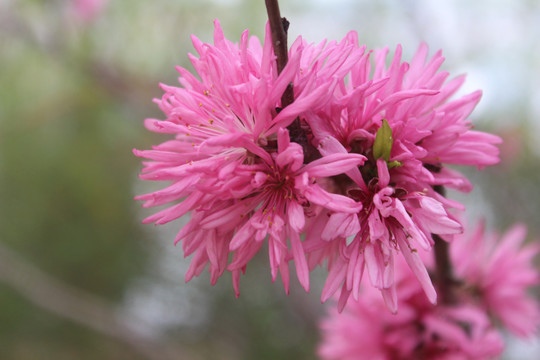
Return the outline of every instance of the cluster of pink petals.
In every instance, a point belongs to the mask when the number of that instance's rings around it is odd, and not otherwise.
[[[388,50],[369,52],[357,45],[356,33],[349,33],[342,43],[355,44],[355,51],[362,55],[348,73],[348,77],[339,79],[330,101],[315,109],[311,109],[304,117],[312,132],[314,145],[318,147],[323,157],[341,153],[358,153],[366,156],[366,162],[360,167],[346,173],[345,177],[329,179],[328,187],[346,195],[362,204],[362,209],[355,215],[340,213],[322,214],[314,219],[310,228],[318,229],[307,234],[306,240],[311,266],[327,263],[329,273],[322,297],[323,301],[329,298],[341,287],[339,309],[343,309],[350,294],[358,300],[361,280],[365,268],[373,286],[380,289],[389,309],[397,311],[394,264],[397,254],[402,255],[422,285],[427,296],[433,304],[436,300],[436,294],[418,252],[430,250],[433,244],[432,234],[439,234],[447,239],[462,232],[462,225],[450,212],[451,208],[463,209],[461,205],[442,196],[435,190],[442,186],[468,192],[473,188],[468,180],[457,171],[447,168],[444,164],[474,165],[481,167],[497,163],[499,137],[474,130],[467,118],[480,99],[480,91],[455,99],[451,99],[464,81],[464,76],[448,81],[448,73],[438,70],[444,59],[440,52],[427,59],[427,46],[421,45],[410,64],[401,60],[401,49],[399,45],[387,68]],[[386,158],[377,153],[375,143],[384,123],[391,131],[384,143]],[[370,57],[375,57],[373,66]]]
[[[341,314],[334,309],[321,323],[322,339],[318,351],[321,358],[327,360],[483,360],[492,359],[503,352],[504,346],[501,335],[494,329],[483,309],[470,305],[463,305],[456,307],[434,306],[427,301],[413,274],[402,266],[403,279],[396,280],[399,299],[399,311],[396,315],[386,311],[386,306],[373,287],[365,288],[359,301],[351,301]]]
[[[419,284],[411,271],[407,269],[403,261],[398,261],[396,268],[399,272],[395,279],[399,300],[399,313],[393,314],[384,311],[385,305],[371,286],[363,286],[360,301],[351,301],[341,315],[334,309],[321,323],[322,341],[319,347],[319,353],[323,359],[341,360],[352,359],[402,360],[455,359],[487,359],[498,358],[504,347],[502,337],[494,327],[493,319],[499,319],[502,326],[522,337],[531,336],[538,328],[540,321],[538,304],[525,293],[538,281],[538,273],[533,269],[532,259],[538,252],[538,247],[522,245],[525,234],[524,226],[516,226],[506,233],[500,242],[497,236],[484,234],[482,225],[466,239],[455,239],[451,246],[452,259],[460,286],[456,288],[458,303],[451,306],[433,305],[428,303]]]
[[[534,265],[532,260],[539,253],[540,247],[536,244],[523,245],[527,232],[524,225],[515,225],[501,237],[494,233],[485,234],[484,223],[478,225],[476,231],[469,236],[464,235],[457,237],[451,247],[451,257],[454,263],[456,276],[465,281],[467,292],[478,300],[490,315],[498,319],[503,326],[516,335],[522,337],[529,337],[535,334],[540,324],[540,310],[538,302],[527,293],[530,288],[539,283],[540,275]]]
[[[147,159],[141,179],[171,182],[163,189],[137,197],[147,207],[167,205],[164,209],[147,218],[145,222],[163,224],[190,213],[191,220],[177,235],[176,242],[182,241],[185,256],[194,255],[185,280],[198,275],[208,266],[213,284],[227,270],[231,271],[236,294],[239,290],[239,277],[255,254],[264,246],[268,250],[272,279],[280,273],[287,291],[289,284],[289,261],[294,261],[298,279],[305,289],[309,289],[309,271],[318,265],[327,265],[329,272],[322,296],[324,302],[341,288],[340,308],[344,307],[351,293],[356,300],[360,297],[360,284],[365,268],[373,286],[381,291],[388,307],[395,312],[398,305],[394,265],[400,253],[419,281],[430,302],[435,303],[436,294],[419,253],[431,250],[433,233],[449,238],[462,232],[462,225],[449,211],[463,206],[438,194],[434,189],[443,186],[469,192],[471,185],[462,174],[443,166],[449,164],[484,166],[498,162],[498,137],[473,130],[467,117],[480,99],[480,91],[452,100],[465,77],[447,81],[448,73],[438,70],[443,60],[440,53],[427,60],[427,47],[422,45],[410,64],[401,60],[401,47],[397,48],[390,65],[386,66],[387,50],[372,53],[360,46],[355,33],[350,33],[340,42],[309,44],[299,37],[292,45],[286,67],[278,74],[268,27],[264,44],[244,31],[238,44],[228,41],[216,21],[214,44],[206,44],[193,37],[194,46],[200,57],[189,55],[198,77],[179,67],[181,87],[162,85],[165,95],[156,101],[166,116],[166,120],[148,119],[144,123],[150,131],[174,135],[173,139],[146,150],[134,150],[136,155]],[[294,88],[294,102],[281,110],[281,96],[290,83]],[[301,126],[289,131],[291,123],[298,121]]]
[[[145,124],[148,129],[155,132],[174,134],[175,138],[145,151],[134,150],[135,154],[150,160],[146,162],[141,178],[149,180],[170,181],[170,185],[164,189],[137,197],[147,207],[169,204],[167,208],[145,219],[147,223],[164,224],[191,212],[191,220],[177,235],[176,242],[182,241],[185,256],[194,255],[185,281],[200,274],[209,263],[212,284],[227,270],[232,271],[235,290],[238,296],[240,272],[245,271],[247,264],[260,249],[267,238],[270,266],[273,280],[280,272],[287,292],[289,287],[289,260],[294,259],[299,281],[305,289],[309,290],[309,272],[305,253],[300,236],[304,229],[306,215],[321,207],[330,211],[354,213],[362,206],[348,197],[327,192],[316,182],[320,179],[335,176],[360,166],[366,158],[359,154],[336,154],[304,164],[304,151],[300,145],[291,141],[286,127],[306,109],[315,107],[330,89],[305,83],[303,91],[295,94],[296,101],[278,113],[277,108],[284,90],[298,72],[303,45],[300,38],[292,47],[288,64],[278,77],[272,50],[269,30],[264,46],[244,31],[240,44],[234,44],[225,38],[217,21],[213,46],[192,38],[200,58],[190,57],[201,80],[179,67],[181,88],[162,85],[166,95],[156,102],[167,116],[167,120],[147,119]],[[229,264],[229,253],[234,254]]]

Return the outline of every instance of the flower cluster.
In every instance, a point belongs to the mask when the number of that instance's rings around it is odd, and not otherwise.
[[[175,137],[148,150],[134,150],[136,155],[146,159],[141,179],[171,182],[163,189],[137,197],[146,207],[169,205],[144,221],[148,223],[163,224],[190,213],[191,220],[177,235],[176,242],[182,241],[185,256],[194,255],[185,280],[198,275],[208,266],[213,284],[227,270],[232,272],[234,289],[239,295],[239,278],[249,262],[263,247],[267,248],[272,278],[281,275],[286,291],[289,286],[289,262],[293,260],[299,282],[309,290],[309,271],[320,264],[328,267],[328,275],[322,296],[324,302],[340,289],[340,308],[344,307],[349,297],[359,298],[361,278],[365,268],[372,285],[381,291],[388,307],[397,311],[396,259],[402,257],[414,273],[430,302],[435,303],[436,293],[420,255],[433,247],[432,233],[449,239],[462,231],[462,224],[449,211],[453,208],[463,208],[460,204],[445,198],[436,190],[443,186],[469,192],[471,186],[465,177],[444,164],[484,166],[498,162],[498,137],[473,130],[467,118],[479,100],[480,91],[454,100],[454,95],[464,81],[464,76],[448,81],[448,73],[439,70],[444,58],[438,53],[428,60],[426,46],[422,44],[410,64],[401,60],[401,47],[397,48],[387,67],[388,49],[372,52],[359,45],[355,32],[351,32],[340,42],[309,44],[300,37],[290,47],[288,65],[278,74],[268,27],[264,43],[244,32],[238,44],[228,41],[216,21],[214,44],[205,44],[193,36],[193,43],[199,57],[189,56],[199,78],[179,66],[181,87],[162,85],[165,95],[156,101],[166,116],[165,120],[147,119],[145,125],[150,131],[171,134]],[[292,84],[295,100],[290,104],[281,104],[282,93]]]
[[[396,312],[396,297],[394,283],[394,263],[396,254],[400,252],[417,277],[430,301],[434,304],[436,295],[423,263],[419,259],[417,251],[429,251],[433,243],[432,234],[448,236],[461,233],[462,227],[458,220],[449,213],[450,208],[462,209],[461,205],[443,197],[437,190],[443,186],[469,192],[473,187],[461,174],[442,165],[446,164],[474,165],[481,167],[498,162],[498,149],[493,145],[500,141],[499,137],[472,130],[467,118],[481,97],[479,91],[455,100],[449,100],[465,80],[462,76],[446,83],[448,73],[438,70],[444,59],[439,52],[428,61],[426,46],[422,44],[410,64],[401,61],[401,47],[397,48],[390,65],[386,68],[387,50],[375,52],[375,69],[371,68],[368,52],[350,71],[348,83],[341,78],[330,102],[321,110],[311,110],[305,118],[313,132],[313,140],[324,157],[338,153],[360,153],[368,158],[362,166],[330,181],[335,189],[362,204],[362,209],[353,216],[338,213],[324,214],[313,220],[322,229],[322,237],[316,232],[307,235],[306,241],[312,250],[313,264],[328,260],[329,276],[323,292],[323,300],[328,299],[336,290],[336,285],[342,284],[340,308],[344,305],[351,292],[357,300],[362,271],[366,267],[372,285],[381,290],[389,308]],[[355,43],[357,38],[351,34],[344,41]]]
[[[540,323],[539,308],[526,293],[529,287],[538,282],[538,276],[533,267],[531,258],[538,253],[538,247],[521,247],[525,236],[524,227],[518,226],[507,232],[501,240],[494,234],[485,235],[482,226],[468,238],[461,236],[451,244],[451,257],[461,284],[458,290],[458,300],[452,306],[432,305],[427,302],[415,277],[402,261],[398,261],[396,281],[400,309],[396,315],[384,311],[385,306],[372,287],[362,287],[362,297],[357,301],[351,302],[341,315],[334,311],[320,323],[324,337],[318,351],[323,359],[341,360],[354,359],[402,360],[407,359],[424,360],[449,359],[477,360],[498,358],[504,347],[501,334],[495,329],[494,320],[498,320],[504,327],[517,335],[524,337],[532,336]],[[472,261],[471,253],[478,254]]]
[[[474,295],[483,308],[511,332],[518,336],[529,337],[536,331],[540,322],[540,312],[537,301],[527,295],[528,288],[539,283],[540,275],[533,265],[533,258],[540,252],[540,246],[531,244],[523,247],[527,232],[525,226],[520,224],[514,226],[501,237],[494,233],[485,233],[484,224],[480,223],[472,234],[468,236],[462,235],[451,245],[451,257],[453,261],[456,276],[464,281],[467,293]]]

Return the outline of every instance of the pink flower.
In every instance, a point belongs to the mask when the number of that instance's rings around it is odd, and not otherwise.
[[[493,323],[500,323],[518,336],[532,336],[540,322],[539,304],[526,294],[527,290],[538,282],[538,273],[532,265],[532,258],[538,254],[539,247],[531,245],[522,247],[526,228],[517,224],[501,238],[493,234],[485,235],[484,227],[481,223],[475,231],[465,235],[456,236],[450,247],[452,262],[458,285],[454,286],[456,302],[450,306],[433,305],[428,302],[416,277],[401,258],[396,260],[395,285],[400,312],[394,314],[384,311],[386,306],[372,286],[362,286],[360,299],[350,302],[340,315],[335,309],[321,322],[322,340],[318,353],[325,359],[427,360],[432,359],[494,359],[504,350],[500,334],[495,329]],[[430,269],[434,262],[426,259],[425,263]]]
[[[268,28],[264,46],[244,32],[239,46],[225,39],[216,20],[214,45],[204,44],[194,37],[194,45],[201,58],[190,57],[201,80],[179,67],[181,88],[162,85],[166,93],[158,103],[166,116],[167,120],[147,119],[145,125],[151,131],[172,134],[176,137],[149,150],[133,150],[136,155],[151,160],[145,163],[141,178],[148,180],[171,181],[170,185],[164,189],[136,197],[147,207],[169,204],[168,207],[145,219],[146,223],[164,224],[191,212],[191,220],[177,235],[176,242],[182,241],[185,256],[194,255],[185,281],[200,274],[208,263],[213,285],[226,269],[232,272],[235,291],[238,296],[240,274],[268,237],[270,264],[273,281],[280,272],[287,292],[289,285],[288,260],[294,259],[299,280],[305,290],[309,289],[309,272],[300,235],[304,230],[305,218],[320,207],[330,211],[349,213],[357,212],[362,205],[347,197],[326,192],[316,183],[321,179],[337,175],[358,167],[366,158],[359,154],[335,154],[305,164],[302,146],[290,141],[289,132],[285,129],[301,112],[324,104],[324,95],[330,90],[329,86],[315,86],[317,77],[296,92],[294,103],[279,111],[282,93],[298,72],[303,43],[300,39],[293,44],[290,54],[290,60],[281,74],[277,75]],[[229,265],[229,253],[234,254]]]
[[[363,54],[336,86],[331,99],[323,106],[309,111],[305,116],[313,135],[313,142],[324,156],[340,153],[355,153],[364,155],[367,159],[363,166],[328,180],[327,188],[362,203],[362,210],[354,217],[350,214],[320,215],[313,226],[320,230],[308,232],[306,240],[311,266],[328,261],[329,273],[322,297],[323,302],[341,287],[340,307],[342,309],[351,293],[358,300],[360,281],[365,267],[373,287],[380,289],[390,309],[396,312],[397,306],[394,284],[394,265],[396,254],[401,253],[417,277],[431,302],[436,302],[436,295],[426,270],[417,252],[430,250],[433,243],[431,233],[448,236],[462,233],[462,225],[450,213],[451,208],[463,209],[462,205],[443,197],[435,190],[439,185],[468,192],[473,188],[466,178],[456,171],[446,168],[444,164],[474,165],[482,167],[498,162],[498,151],[495,145],[501,141],[498,137],[473,130],[467,117],[480,99],[480,91],[452,101],[451,97],[465,80],[463,76],[446,83],[449,73],[437,71],[444,60],[439,51],[432,59],[427,60],[427,47],[422,44],[410,64],[401,61],[401,49],[399,45],[389,68],[385,66],[388,49],[375,53],[374,69],[371,68],[370,53],[364,53],[364,48],[356,46],[356,53]],[[344,41],[355,44],[356,36],[349,34]]]
[[[527,294],[528,290],[539,282],[539,275],[532,262],[533,258],[537,255],[540,249],[538,245],[532,245],[522,246],[526,236],[526,228],[522,225],[515,225],[500,238],[497,234],[485,234],[484,225],[480,224],[474,233],[468,236],[461,236],[455,239],[451,247],[451,253],[456,275],[466,282],[467,291],[481,302],[485,309],[491,314],[499,319],[502,324],[515,334],[522,337],[532,336],[538,329],[540,322],[540,310],[538,302]]]
[[[362,287],[362,295],[358,301],[351,301],[341,314],[333,309],[321,323],[322,338],[318,352],[321,358],[330,360],[451,360],[472,360],[493,359],[502,353],[504,347],[502,337],[493,327],[483,309],[473,304],[464,303],[453,307],[434,306],[428,302],[417,280],[400,258],[396,264],[396,288],[400,311],[396,314],[389,313],[374,287]]]
[[[308,271],[319,264],[327,263],[329,274],[321,296],[324,302],[341,288],[339,307],[343,309],[351,293],[356,300],[360,297],[360,284],[365,268],[372,285],[381,291],[387,305],[393,312],[398,311],[394,264],[400,253],[419,281],[429,301],[435,303],[436,293],[420,255],[433,246],[432,234],[444,235],[448,239],[462,231],[462,225],[450,213],[451,208],[463,208],[460,204],[445,198],[435,190],[442,185],[467,192],[473,187],[461,174],[443,166],[448,163],[482,167],[498,162],[497,137],[472,130],[467,118],[479,99],[480,92],[455,100],[450,99],[463,81],[463,77],[446,83],[447,73],[437,71],[443,60],[439,53],[426,63],[427,46],[422,45],[410,65],[401,61],[401,50],[399,46],[390,67],[385,66],[387,50],[375,53],[375,69],[371,72],[370,53],[359,46],[356,33],[349,33],[342,41],[311,45],[298,38],[289,50],[289,62],[278,75],[268,26],[264,44],[244,32],[238,45],[227,40],[216,20],[213,46],[192,38],[199,57],[189,56],[199,77],[179,67],[181,87],[162,85],[165,95],[156,101],[166,116],[166,120],[148,119],[144,123],[150,131],[172,134],[175,138],[147,150],[134,150],[136,155],[147,159],[141,179],[172,182],[164,189],[137,197],[146,207],[169,205],[144,221],[164,224],[191,212],[191,220],[178,234],[175,242],[182,241],[185,255],[194,257],[185,280],[200,274],[208,262],[213,284],[227,269],[233,273],[233,284],[238,295],[240,274],[267,239],[273,280],[280,272],[286,289],[289,283],[288,262],[294,260],[299,281],[305,289],[309,288]],[[282,93],[292,84],[295,100],[287,106],[281,104]]]

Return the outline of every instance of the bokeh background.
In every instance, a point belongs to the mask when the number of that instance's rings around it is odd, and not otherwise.
[[[229,276],[224,276],[213,288],[206,273],[186,285],[183,280],[189,259],[184,259],[180,247],[173,247],[173,238],[183,220],[159,227],[140,225],[140,220],[151,213],[131,198],[159,186],[137,180],[141,162],[132,155],[131,148],[146,148],[165,139],[144,130],[142,123],[146,117],[163,118],[151,99],[162,95],[157,83],[176,84],[175,64],[190,67],[187,56],[191,50],[190,33],[206,41],[212,40],[213,20],[219,17],[227,38],[238,39],[244,28],[261,37],[267,17],[263,0],[0,0],[0,359],[313,359],[318,338],[316,324],[326,308],[319,303],[322,273],[312,274],[312,294],[307,294],[295,283],[288,298],[279,283],[271,283],[265,255],[261,254],[241,281],[242,296],[235,300]],[[502,231],[517,220],[529,225],[531,242],[540,235],[540,141],[540,2],[536,0],[383,0],[281,0],[282,15],[290,19],[290,40],[300,35],[312,42],[341,38],[350,30],[358,31],[360,40],[372,48],[404,44],[404,58],[409,60],[421,41],[427,42],[432,52],[442,48],[447,59],[443,67],[453,74],[469,73],[463,93],[482,88],[485,96],[472,118],[477,128],[499,134],[504,140],[501,164],[481,172],[467,171],[476,187],[470,195],[449,194],[467,205],[471,222],[483,216],[491,227]],[[518,342],[509,338],[505,359],[519,360],[538,359],[539,341]]]

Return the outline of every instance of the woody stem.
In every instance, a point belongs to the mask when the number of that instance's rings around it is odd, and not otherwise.
[[[455,304],[457,300],[454,288],[455,290],[456,281],[453,274],[453,271],[449,253],[449,244],[438,235],[433,233],[433,238],[435,242],[434,248],[435,262],[435,279],[439,297],[439,303],[443,305],[450,305]],[[438,194],[445,195],[445,189],[441,186],[435,186],[434,189]]]
[[[266,7],[270,26],[273,48],[276,59],[278,74],[280,74],[285,67],[288,61],[287,34],[289,23],[287,19],[281,16],[279,8],[278,0],[265,0]],[[287,128],[292,141],[301,145],[304,151],[304,162],[309,162],[321,156],[316,149],[310,144],[307,138],[305,130],[303,129],[299,118],[297,117]],[[281,110],[294,102],[294,96],[293,85],[291,82],[285,90],[281,98]]]
[[[276,58],[278,74],[280,74],[286,65],[288,60],[287,32],[289,25],[288,19],[281,17],[278,0],[265,0],[266,7],[270,25],[273,49]],[[292,84],[289,84],[282,96],[281,103],[281,107],[282,109],[291,104],[294,100],[294,96]]]

